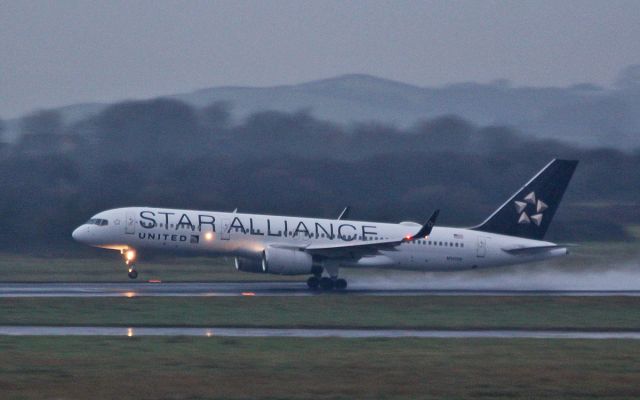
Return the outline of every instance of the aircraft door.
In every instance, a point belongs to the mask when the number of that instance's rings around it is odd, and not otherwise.
[[[220,230],[220,239],[223,240],[229,240],[230,238],[230,231],[231,221],[228,219],[224,219],[222,222],[222,226]]]
[[[481,258],[485,257],[487,250],[487,243],[486,238],[482,237],[478,237],[477,248],[477,258]]]
[[[125,229],[125,233],[128,234],[135,234],[135,228],[136,222],[135,213],[127,210],[126,214]]]

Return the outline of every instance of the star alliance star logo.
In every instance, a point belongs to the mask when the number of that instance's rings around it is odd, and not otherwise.
[[[532,222],[539,226],[541,225],[543,217],[543,212],[549,207],[542,200],[536,199],[536,195],[533,191],[524,197],[523,201],[515,201],[514,204],[519,215],[518,224],[529,224]],[[531,210],[529,215],[526,210],[533,208],[533,212]]]

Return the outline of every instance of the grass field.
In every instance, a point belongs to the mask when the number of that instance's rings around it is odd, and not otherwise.
[[[381,328],[504,329],[543,329],[640,330],[640,297],[463,297],[435,296],[379,297],[371,296],[320,295],[308,297],[188,297],[169,298],[157,297],[121,298],[0,298],[0,325],[99,325],[122,326],[179,326],[258,327],[336,327]]]
[[[88,337],[26,338],[0,337],[0,394],[3,399],[126,399],[285,399],[348,399],[363,398],[438,399],[442,398],[521,399],[543,398],[564,399],[602,398],[613,399],[632,399],[640,397],[640,363],[636,360],[640,350],[639,341],[487,340],[363,339],[219,338],[122,338]]]
[[[587,398],[640,399],[640,341],[612,340],[436,339],[353,339],[142,337],[123,338],[101,337],[0,337],[0,399],[247,399],[357,399],[362,398],[439,399],[443,398],[520,399],[582,399]],[[0,325],[204,326],[271,327],[353,327],[364,328],[640,330],[640,297],[454,297],[448,296],[382,297],[325,294],[307,297],[226,297],[36,298],[0,298]],[[59,281],[118,282],[129,281],[117,255],[112,258],[67,259],[4,255],[0,256],[0,281],[27,282]],[[284,277],[235,272],[229,260],[198,258],[158,258],[139,263],[140,280],[157,279],[168,281],[280,280]],[[637,262],[639,249],[636,244],[585,244],[573,250],[574,256],[556,261],[550,266],[566,272],[606,271],[617,262]],[[533,264],[525,268],[540,269],[550,267]]]

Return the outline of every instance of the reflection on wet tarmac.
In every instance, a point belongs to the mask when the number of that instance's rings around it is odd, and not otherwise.
[[[286,337],[309,338],[334,337],[341,338],[485,338],[510,339],[593,339],[598,340],[623,339],[640,340],[640,331],[611,331],[605,332],[585,331],[537,330],[411,330],[385,329],[381,330],[373,329],[304,329],[282,328],[218,328],[212,327],[204,328],[168,327],[58,327],[36,326],[0,326],[0,335],[9,336],[124,336],[128,337],[145,336],[190,336],[213,337]]]
[[[118,297],[163,296],[177,297],[188,296],[306,296],[324,294],[320,291],[310,291],[303,282],[222,282],[202,283],[194,282],[192,283],[0,283],[0,298],[25,297]],[[474,290],[390,289],[386,290],[357,288],[344,291],[334,291],[330,293],[342,295],[392,296],[422,296],[426,295],[451,296],[635,296],[640,296],[640,291],[625,290],[621,291],[593,291],[589,290],[577,291],[551,290],[547,291],[533,290]]]

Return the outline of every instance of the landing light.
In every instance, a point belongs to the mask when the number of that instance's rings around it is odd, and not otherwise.
[[[133,335],[133,330],[132,328],[128,328],[127,331],[127,335],[128,337],[132,337]]]
[[[212,232],[208,232],[206,233],[205,234],[205,240],[210,241],[213,239],[213,234]]]
[[[129,262],[135,260],[136,256],[136,252],[133,250],[128,250],[125,254],[126,260]]]

